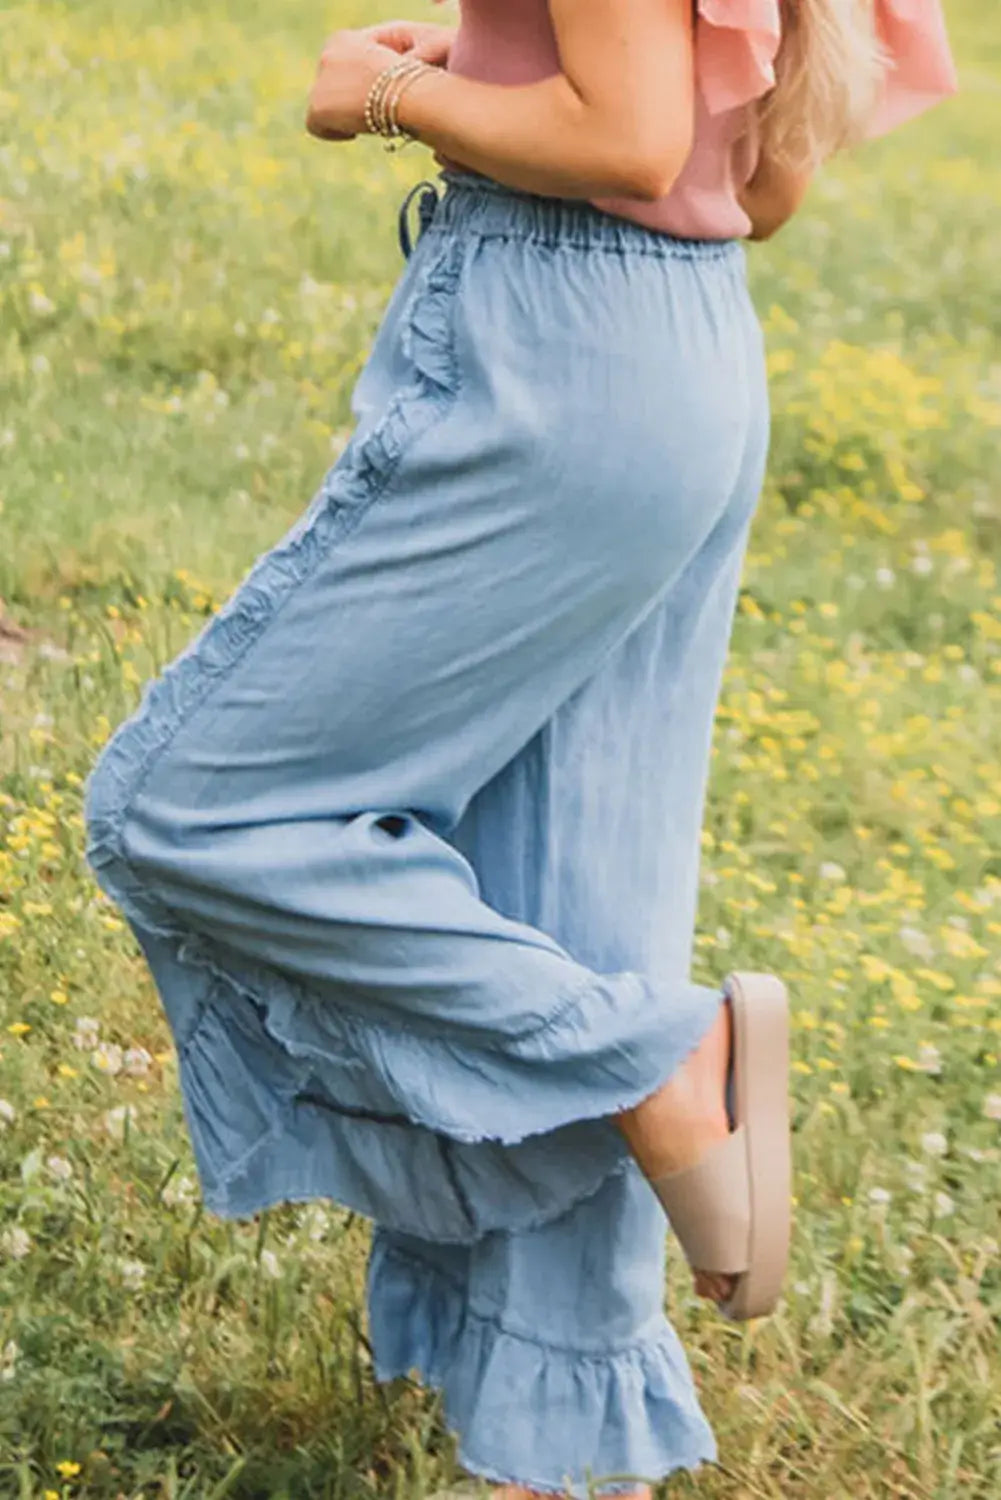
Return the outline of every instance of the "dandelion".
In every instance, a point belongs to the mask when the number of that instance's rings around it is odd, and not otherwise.
[[[99,1031],[99,1022],[94,1018],[87,1016],[81,1016],[76,1019],[75,1027],[72,1037],[73,1044],[79,1050],[92,1050],[97,1046]]]
[[[21,1226],[15,1225],[7,1229],[0,1237],[0,1252],[7,1257],[14,1260],[24,1259],[30,1252],[33,1244],[29,1235]]]
[[[66,1460],[59,1462],[56,1466],[57,1473],[64,1479],[71,1479],[77,1477],[81,1471],[81,1464],[77,1462]]]

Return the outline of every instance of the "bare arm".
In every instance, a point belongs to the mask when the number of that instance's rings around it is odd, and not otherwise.
[[[486,83],[445,72],[417,77],[402,95],[398,121],[437,151],[508,185],[534,192],[571,197],[630,195],[651,201],[669,191],[691,149],[694,112],[692,13],[691,0],[549,0],[562,71],[536,83],[511,86]],[[364,129],[359,109],[370,81],[395,54],[357,32],[338,32],[326,45],[311,99],[306,128],[317,135]]]
[[[770,238],[792,217],[801,205],[813,174],[808,171],[796,173],[779,166],[767,158],[763,158],[750,180],[738,193],[739,202],[752,221],[752,232],[749,238],[758,241]]]

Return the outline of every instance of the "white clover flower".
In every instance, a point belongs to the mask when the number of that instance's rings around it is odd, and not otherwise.
[[[899,931],[898,935],[903,946],[913,955],[928,961],[934,957],[935,947],[928,935],[920,929],[909,925],[902,925]]]
[[[932,573],[934,568],[934,564],[932,558],[924,553],[918,553],[912,558],[911,565],[911,569],[917,576],[926,576]]]
[[[162,1200],[168,1207],[186,1207],[195,1201],[197,1194],[197,1188],[195,1182],[187,1176],[181,1176],[170,1179],[162,1193]]]
[[[935,1217],[945,1217],[951,1215],[955,1208],[954,1200],[945,1192],[940,1191],[935,1194],[933,1201]]]
[[[898,1276],[905,1277],[910,1273],[914,1258],[914,1253],[907,1245],[896,1246],[892,1254],[892,1265],[895,1272]]]
[[[923,1191],[927,1185],[927,1169],[922,1162],[914,1160],[910,1160],[906,1163],[904,1172],[906,1185],[913,1191],[918,1192]]]
[[[114,1043],[102,1042],[94,1049],[92,1057],[92,1063],[98,1070],[115,1077],[122,1069],[123,1055],[121,1047]]]
[[[32,1247],[32,1241],[29,1234],[19,1225],[14,1225],[5,1230],[0,1237],[0,1252],[10,1259],[19,1260],[24,1258],[29,1254]]]
[[[817,873],[821,879],[837,882],[843,882],[847,877],[846,872],[840,864],[832,861],[822,862]]]
[[[16,1112],[12,1104],[8,1101],[4,1099],[0,1099],[0,1128],[3,1128],[13,1123],[16,1118]]]
[[[921,1135],[921,1147],[926,1155],[937,1157],[943,1156],[948,1148],[947,1138],[941,1132],[931,1131]]]
[[[99,1031],[99,1023],[94,1017],[81,1016],[76,1019],[74,1032],[72,1038],[74,1044],[78,1050],[92,1050],[97,1046]]]
[[[982,1111],[983,1115],[986,1119],[994,1121],[1001,1121],[1001,1094],[997,1093],[990,1093],[984,1097]]]
[[[281,1275],[281,1268],[277,1257],[274,1252],[269,1249],[263,1249],[260,1255],[260,1262],[261,1270],[271,1279],[279,1279]]]
[[[875,581],[880,588],[887,589],[891,588],[894,584],[896,580],[896,575],[893,570],[888,567],[879,567],[875,573]]]
[[[129,1290],[138,1290],[144,1283],[147,1269],[143,1261],[122,1257],[117,1257],[117,1268],[124,1286]]]
[[[932,1043],[922,1043],[919,1048],[917,1062],[920,1070],[936,1076],[942,1072],[942,1060],[940,1050]]]
[[[719,926],[716,930],[715,935],[716,944],[720,947],[725,949],[730,947],[732,939],[730,931],[723,926]]]
[[[139,1045],[126,1050],[123,1059],[124,1072],[132,1076],[142,1077],[148,1073],[153,1061],[151,1054],[144,1048]]]
[[[69,1160],[57,1155],[50,1155],[46,1160],[45,1164],[49,1173],[57,1182],[68,1182],[73,1176],[73,1167]]]
[[[331,1217],[321,1205],[313,1205],[307,1215],[306,1226],[309,1239],[314,1242],[318,1242],[322,1240],[330,1227]]]
[[[135,1126],[137,1117],[133,1106],[124,1104],[115,1107],[106,1112],[103,1122],[105,1131],[112,1139],[121,1143],[125,1137],[126,1129],[132,1130]]]
[[[8,1340],[0,1351],[0,1382],[7,1382],[15,1378],[17,1361],[21,1351],[15,1340]]]
[[[874,1186],[869,1192],[868,1197],[870,1203],[876,1206],[884,1206],[889,1204],[892,1199],[891,1193],[886,1189],[880,1186]]]

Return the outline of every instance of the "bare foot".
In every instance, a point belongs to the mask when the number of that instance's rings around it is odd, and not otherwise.
[[[726,1109],[725,1090],[732,1035],[731,1005],[723,996],[718,1016],[701,1043],[658,1091],[641,1104],[614,1117],[644,1173],[653,1178],[684,1169],[701,1159],[708,1149],[727,1136],[730,1127]],[[718,1303],[726,1301],[734,1290],[734,1276],[694,1270],[695,1292]]]

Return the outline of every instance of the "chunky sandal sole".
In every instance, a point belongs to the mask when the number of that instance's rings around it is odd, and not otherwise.
[[[768,1315],[778,1301],[787,1265],[791,1228],[791,1154],[788,1087],[789,1043],[788,995],[784,984],[773,974],[745,971],[728,974],[723,988],[731,1003],[732,1025],[731,1066],[728,1087],[732,1129],[729,1136],[693,1166],[651,1181],[691,1266],[737,1277],[732,1297],[717,1307],[723,1316],[735,1322]]]

